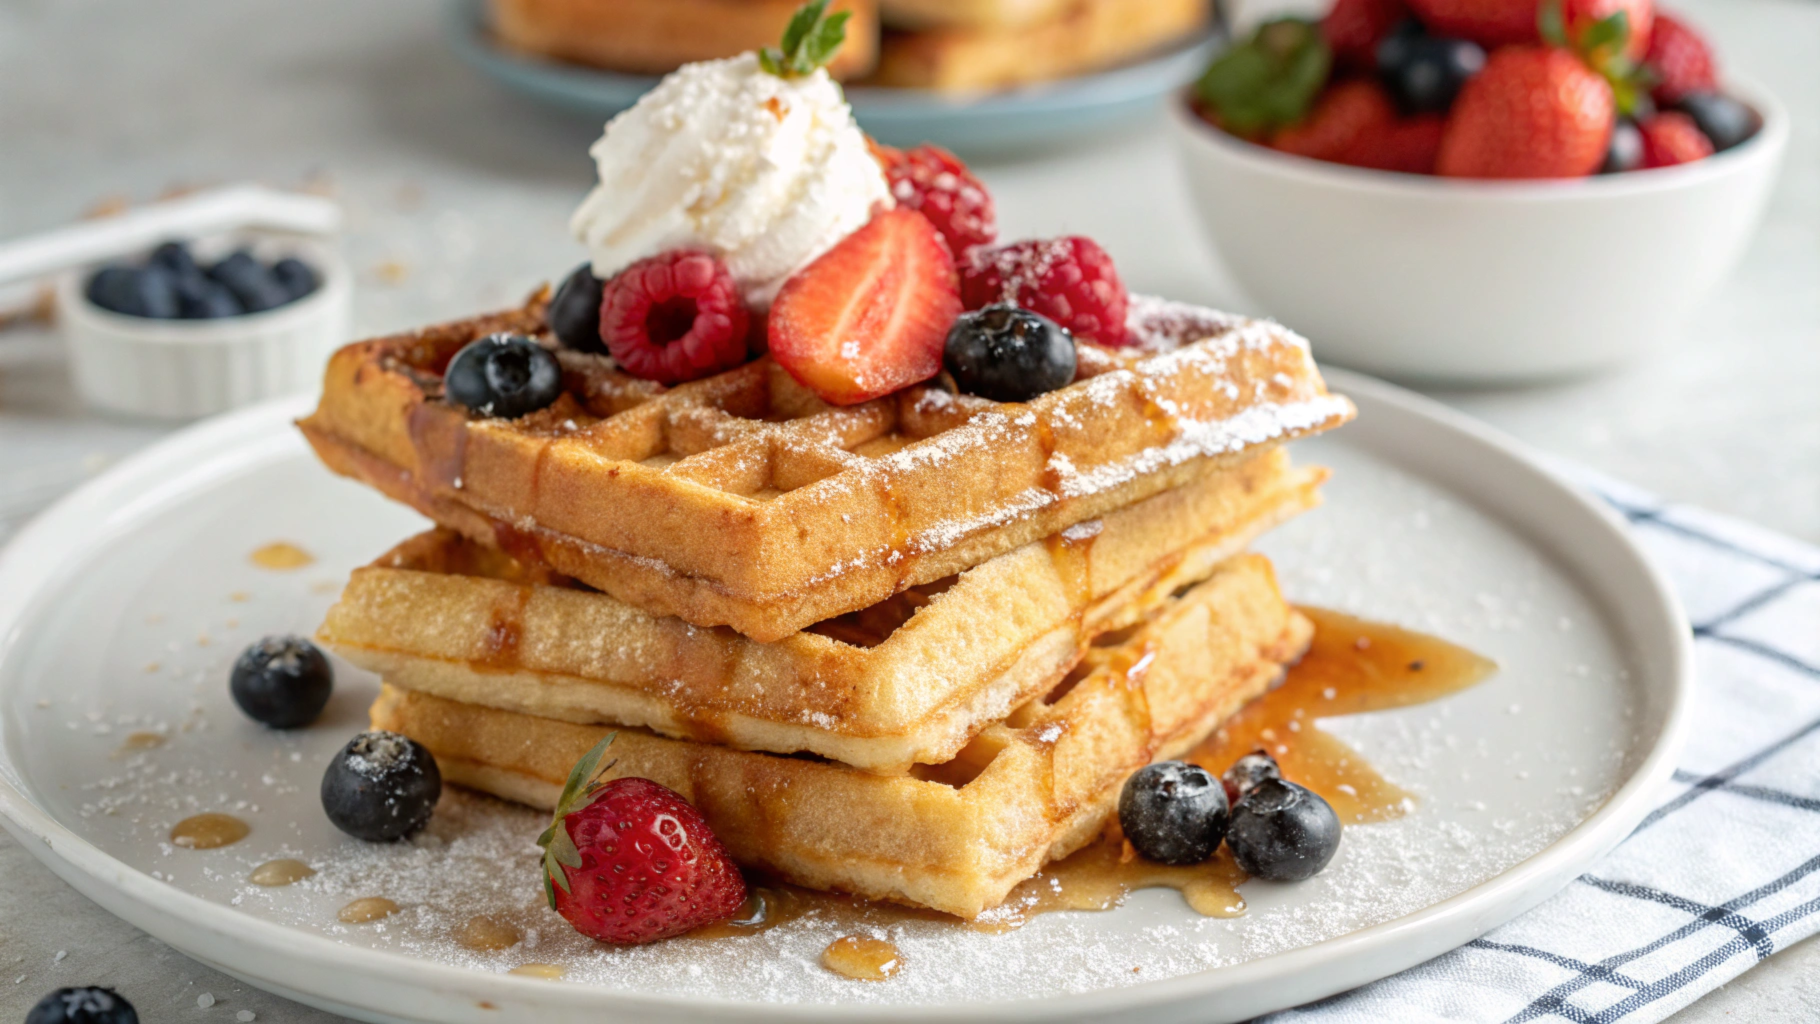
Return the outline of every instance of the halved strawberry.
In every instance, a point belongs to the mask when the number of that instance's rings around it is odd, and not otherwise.
[[[920,213],[902,207],[882,212],[787,281],[772,304],[768,322],[768,343],[773,359],[801,383],[832,404],[851,406],[933,377],[939,371],[946,335],[962,310],[955,265],[937,229]]]

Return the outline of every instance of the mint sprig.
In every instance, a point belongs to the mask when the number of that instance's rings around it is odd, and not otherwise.
[[[618,734],[612,732],[597,744],[574,765],[554,811],[552,824],[539,836],[537,843],[543,850],[543,887],[550,906],[555,909],[555,887],[559,885],[566,894],[572,891],[564,869],[579,867],[582,863],[580,854],[564,823],[567,816],[586,807],[602,787],[596,776],[612,768],[616,762],[610,762],[603,767],[600,762]]]
[[[781,38],[781,47],[766,47],[759,51],[758,57],[762,70],[780,77],[790,78],[808,75],[829,62],[845,39],[845,24],[852,14],[848,10],[827,15],[828,0],[811,0],[795,10]]]
[[[1228,133],[1258,140],[1276,129],[1302,121],[1328,79],[1333,56],[1317,24],[1303,19],[1283,18],[1262,24],[1250,38],[1234,45],[1212,62],[1195,85],[1196,96]]]

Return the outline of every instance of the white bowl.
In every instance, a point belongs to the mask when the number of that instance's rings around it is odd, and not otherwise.
[[[78,392],[91,404],[107,411],[165,419],[188,419],[217,413],[273,397],[318,387],[323,367],[331,352],[348,338],[351,303],[351,276],[344,261],[331,247],[301,238],[261,235],[236,237],[195,246],[204,253],[247,245],[264,261],[294,255],[310,265],[320,276],[318,289],[300,300],[265,312],[208,320],[160,320],[117,314],[90,303],[83,291],[94,266],[62,276],[57,287],[58,322],[66,339]]]
[[[1241,288],[1268,313],[1311,337],[1321,358],[1404,380],[1480,384],[1538,380],[1599,369],[1647,351],[1675,334],[1691,310],[1736,263],[1762,213],[1786,148],[1789,118],[1779,103],[1755,91],[1738,93],[1762,115],[1763,125],[1752,140],[1689,165],[1582,179],[1530,182],[1471,181],[1358,169],[1284,154],[1227,135],[1202,121],[1180,100],[1171,105],[1176,148],[1203,228]]]

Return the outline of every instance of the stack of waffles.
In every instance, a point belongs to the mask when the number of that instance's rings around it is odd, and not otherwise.
[[[1133,301],[1134,346],[1113,350],[1081,342],[1076,382],[1024,404],[997,404],[928,382],[858,406],[828,406],[764,356],[737,369],[669,389],[622,374],[608,358],[558,348],[538,297],[522,309],[347,346],[331,360],[320,408],[300,425],[328,466],[417,509],[438,523],[355,573],[318,637],[386,682],[372,721],[425,744],[451,782],[548,808],[578,757],[611,731],[616,774],[649,777],[693,802],[739,862],[799,884],[974,916],[1000,902],[1016,883],[1099,836],[1112,818],[1122,780],[1139,766],[1182,753],[1272,684],[1307,645],[1311,627],[1279,594],[1269,563],[1245,549],[1256,536],[1315,504],[1323,470],[1293,466],[1281,443],[1344,423],[1353,407],[1326,390],[1303,341],[1278,326],[1154,300]],[[562,362],[564,392],[551,407],[516,420],[485,419],[443,399],[441,372],[463,345],[500,330],[542,339]]]

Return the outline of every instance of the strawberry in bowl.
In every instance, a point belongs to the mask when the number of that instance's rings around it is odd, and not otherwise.
[[[1473,385],[1538,381],[1602,369],[1674,341],[1693,310],[1738,260],[1768,200],[1788,137],[1788,117],[1774,98],[1721,76],[1712,48],[1690,23],[1643,0],[1336,0],[1321,21],[1283,18],[1266,23],[1215,60],[1172,111],[1177,149],[1200,222],[1235,280],[1261,310],[1298,324],[1333,361],[1404,380]]]

